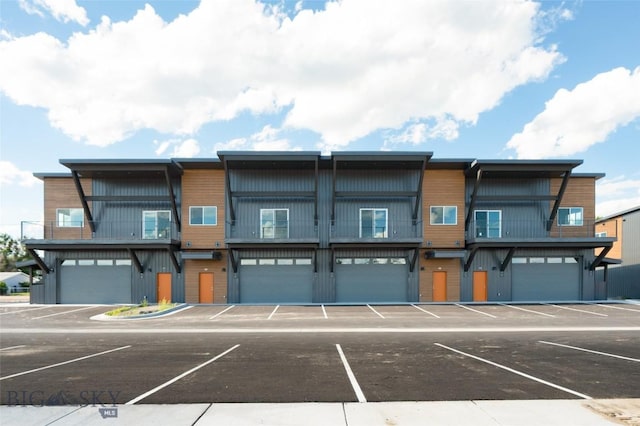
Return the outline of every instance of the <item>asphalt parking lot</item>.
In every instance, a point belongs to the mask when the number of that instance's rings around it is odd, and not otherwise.
[[[640,398],[640,304],[609,304],[455,305],[347,306],[192,306],[164,317],[144,320],[100,321],[89,319],[109,309],[103,306],[0,306],[1,341],[0,346],[0,404],[12,406],[65,405],[162,404],[228,402],[353,402]]]

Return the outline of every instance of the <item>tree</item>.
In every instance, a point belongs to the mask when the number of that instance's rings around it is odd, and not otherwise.
[[[26,250],[21,242],[16,240],[6,233],[2,233],[0,236],[0,271],[5,272],[10,272],[17,271],[16,263],[25,260],[30,259],[31,257]]]

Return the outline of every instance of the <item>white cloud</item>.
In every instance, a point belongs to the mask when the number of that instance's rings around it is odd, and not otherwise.
[[[618,177],[599,180],[596,184],[596,216],[601,217],[608,216],[635,207],[640,206],[640,179],[628,178],[619,175]]]
[[[440,118],[436,120],[434,125],[429,125],[423,122],[409,124],[405,129],[398,134],[389,136],[385,141],[383,149],[388,149],[391,145],[402,144],[407,144],[419,145],[424,143],[429,139],[441,138],[448,141],[456,139],[460,133],[458,132],[459,124],[455,120],[446,118]]]
[[[0,161],[0,185],[17,185],[23,187],[32,187],[41,182],[33,176],[31,172],[21,170],[12,163],[8,161]]]
[[[519,158],[539,158],[562,157],[585,151],[594,144],[605,141],[609,135],[640,116],[640,66],[633,71],[621,67],[597,75],[589,81],[579,84],[572,90],[560,89],[545,105],[545,110],[524,126],[523,131],[513,136],[507,144],[507,148],[515,149]]]
[[[276,129],[269,125],[265,125],[261,131],[255,133],[248,138],[236,138],[226,142],[215,144],[214,151],[237,150],[272,151],[301,151],[302,147],[292,146],[288,139],[280,137],[281,129]]]
[[[447,117],[447,127],[455,130],[459,124],[475,124],[479,114],[496,106],[504,95],[519,85],[545,78],[562,58],[555,48],[538,46],[542,36],[536,20],[543,18],[536,3],[521,1],[492,3],[491,8],[482,2],[427,2],[420,0],[399,3],[389,0],[349,0],[328,3],[324,11],[294,10],[292,19],[274,7],[248,0],[204,0],[190,13],[167,23],[148,4],[129,21],[112,22],[107,18],[87,33],[76,33],[64,42],[44,33],[0,41],[0,54],[4,59],[0,74],[0,90],[18,104],[46,108],[51,124],[72,138],[102,147],[124,139],[138,130],[147,128],[182,137],[192,135],[207,122],[232,119],[245,110],[255,114],[272,114],[289,107],[283,127],[310,129],[322,136],[324,146],[337,148],[379,129],[399,129],[406,123]]]
[[[58,21],[66,23],[72,21],[84,26],[88,25],[90,21],[87,16],[86,11],[84,8],[77,5],[76,0],[19,0],[20,7],[26,12],[30,14],[35,14],[41,17],[45,16],[44,11],[48,12]]]
[[[168,155],[168,157],[183,158],[189,158],[197,156],[200,152],[200,146],[197,140],[190,138],[185,140],[177,139],[172,139],[160,142],[156,140],[153,143],[158,146],[155,151],[156,156],[162,156],[171,146],[173,149]]]

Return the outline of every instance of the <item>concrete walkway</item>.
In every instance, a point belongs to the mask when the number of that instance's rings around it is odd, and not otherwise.
[[[155,426],[159,425],[234,426],[272,425],[277,426],[359,426],[456,425],[497,426],[539,425],[552,426],[640,425],[640,399],[617,399],[611,400],[456,401],[448,402],[391,402],[369,403],[311,403],[281,404],[217,403],[211,404],[90,406],[81,407],[67,406],[39,407],[0,406],[0,417],[4,426],[17,425],[120,425]]]

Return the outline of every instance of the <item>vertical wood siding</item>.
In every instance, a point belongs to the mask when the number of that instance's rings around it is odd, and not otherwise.
[[[583,226],[565,226],[559,227],[557,216],[550,233],[552,237],[594,237],[595,205],[595,178],[591,177],[571,177],[562,200],[560,207],[583,207]],[[551,179],[551,194],[557,194],[562,181],[560,178]],[[553,201],[549,206],[553,207]]]
[[[422,193],[422,211],[424,240],[431,242],[431,248],[464,248],[465,201],[464,197],[465,187],[465,177],[462,170],[426,170],[424,179]],[[430,206],[457,206],[457,225],[430,225]]]
[[[219,242],[219,247],[223,247],[225,232],[225,205],[224,201],[225,193],[224,170],[185,170],[182,179],[182,206],[181,210],[182,220],[182,230],[181,235],[182,247],[188,249],[211,249],[216,248],[215,242]],[[217,206],[217,226],[189,226],[189,210],[190,206]]]
[[[71,177],[52,177],[44,179],[44,219],[45,225],[43,238],[48,239],[91,239],[91,230],[85,216],[84,226],[81,228],[61,228],[57,227],[56,209],[61,208],[78,208],[82,209],[82,204],[73,180]],[[91,179],[81,179],[81,183],[86,196],[92,195],[92,183]],[[88,206],[91,208],[91,201]]]

